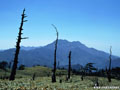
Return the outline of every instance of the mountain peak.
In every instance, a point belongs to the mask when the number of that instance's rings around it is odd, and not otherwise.
[[[70,41],[63,39],[58,39],[58,44],[70,44],[79,46],[83,45],[84,46],[86,45],[83,44],[79,41]],[[54,40],[54,42],[52,44],[56,42]]]
[[[109,59],[109,54],[95,49],[93,48],[89,48],[80,42],[78,41],[70,41],[72,42],[65,40],[59,39],[58,42],[57,57],[57,61],[60,61],[60,65],[68,65],[68,54],[71,49],[72,53],[72,60],[71,58],[72,65],[80,64],[81,65],[85,65],[87,63],[95,63],[95,66],[100,67],[105,67],[106,63],[108,63]],[[55,40],[54,42],[49,44],[45,46],[39,47],[35,47],[35,50],[34,47],[23,47],[22,45],[21,49],[25,49],[20,51],[21,52],[19,56],[19,64],[25,64],[27,66],[37,65],[37,64],[41,65],[52,66],[53,64],[54,56]],[[0,52],[0,60],[5,60],[9,62],[11,59],[12,61],[14,56],[14,52],[15,48],[14,50],[10,49],[8,50],[3,51],[5,52]],[[112,59],[114,59],[117,57],[113,56]],[[115,60],[118,62],[119,62],[119,60]],[[115,67],[117,65],[116,63]]]

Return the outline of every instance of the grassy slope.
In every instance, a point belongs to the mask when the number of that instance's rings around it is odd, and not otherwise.
[[[16,78],[25,77],[32,77],[34,73],[35,73],[37,77],[51,76],[52,70],[53,69],[41,66],[36,66],[34,67],[26,67],[25,70],[17,70]],[[61,74],[66,74],[67,73],[66,70],[57,70],[57,74],[56,72],[57,76],[61,71]],[[5,75],[5,71],[1,70],[0,71],[0,76],[4,76]],[[7,76],[11,75],[10,74],[10,70],[7,71]]]
[[[5,88],[10,89],[18,89],[19,87],[19,90],[27,90],[25,89],[30,90],[30,89],[37,90],[47,90],[47,88],[49,88],[48,90],[54,90],[55,87],[56,89],[57,90],[95,90],[93,87],[94,85],[94,80],[95,82],[96,78],[98,78],[100,86],[120,86],[120,81],[113,79],[112,78],[112,83],[108,83],[107,79],[106,78],[96,77],[91,76],[89,77],[90,76],[85,77],[84,81],[81,81],[80,76],[72,75],[72,78],[68,81],[64,80],[66,79],[66,75],[62,75],[61,77],[57,76],[57,82],[55,83],[51,83],[51,69],[46,67],[36,66],[38,67],[26,68],[24,69],[26,70],[18,70],[17,73],[16,77],[17,77],[15,81],[4,80],[0,80],[0,90],[2,89],[5,90]],[[68,73],[64,70],[58,70],[57,73],[63,72],[61,73],[64,74]],[[32,79],[32,77],[33,73],[36,73],[36,77],[34,82]],[[3,71],[0,71],[0,75],[4,74]],[[62,81],[62,83],[59,83],[60,78]],[[99,89],[100,90],[107,90],[105,89]],[[112,89],[110,90],[115,90],[116,89]],[[8,73],[7,73],[8,75],[10,74]],[[49,73],[49,78],[48,76]],[[97,88],[96,90],[97,90],[98,90]],[[117,88],[116,90],[118,90]],[[20,78],[21,77],[23,78]],[[111,89],[108,89],[109,90]]]

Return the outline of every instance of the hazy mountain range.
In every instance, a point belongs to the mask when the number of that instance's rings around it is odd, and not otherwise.
[[[58,41],[57,58],[57,62],[59,61],[60,66],[68,65],[68,56],[70,49],[72,52],[72,65],[76,65],[81,64],[79,65],[84,65],[89,62],[96,63],[94,64],[96,67],[103,68],[104,68],[108,66],[109,60],[109,54],[102,51],[97,50],[93,48],[89,48],[83,44],[78,41],[68,42],[70,41],[64,40],[60,40]],[[39,47],[25,47],[21,46],[21,48],[19,58],[19,65],[22,64],[26,65],[27,66],[40,65],[44,65],[52,67],[53,66],[54,54],[54,46],[55,42],[54,42],[45,46]],[[0,61],[9,61],[7,62],[13,61],[15,50],[15,48],[11,48],[13,49],[4,50],[0,51]],[[116,56],[112,56],[112,66],[115,67],[120,66],[120,58]]]

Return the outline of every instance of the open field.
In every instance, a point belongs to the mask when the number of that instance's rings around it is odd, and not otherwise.
[[[58,75],[60,72],[64,75],[58,76],[57,77],[57,82],[55,83],[51,83],[51,69],[46,67],[36,66],[38,67],[26,68],[24,69],[26,70],[19,70],[17,71],[16,80],[12,81],[6,80],[0,80],[0,90],[107,90],[105,89],[94,89],[94,85],[97,78],[98,78],[99,85],[102,87],[107,86],[113,86],[120,87],[120,81],[118,80],[112,79],[112,81],[110,84],[107,79],[107,78],[91,76],[86,76],[84,79],[84,81],[81,81],[81,76],[77,75],[72,75],[71,79],[67,81],[66,80],[66,73],[68,73],[64,70],[58,70],[57,73]],[[35,80],[32,80],[33,73],[36,73],[36,77]],[[4,74],[5,73],[0,71],[0,75]],[[118,90],[120,89],[115,89],[111,88],[113,89],[107,89],[110,90]],[[62,83],[58,82],[61,80],[62,80]],[[9,72],[6,74],[9,75]]]

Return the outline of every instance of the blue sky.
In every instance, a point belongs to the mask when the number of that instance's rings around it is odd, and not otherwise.
[[[119,41],[120,35],[120,0],[0,0],[0,49],[6,49],[15,47],[15,44],[20,23],[21,15],[23,8],[26,8],[26,13],[28,17],[26,19],[29,21],[24,24],[24,35],[22,36],[26,36],[30,38],[27,40],[23,40],[21,44],[21,45],[28,46],[41,46],[45,45],[54,41],[56,37],[56,33],[54,29],[51,25],[52,24],[56,25],[58,29],[59,33],[59,38],[62,39],[66,39],[70,41],[79,41],[89,47],[93,47],[99,50],[103,50],[104,51],[109,52],[109,47],[112,46],[112,50],[114,55],[116,55],[120,56],[120,39]]]

